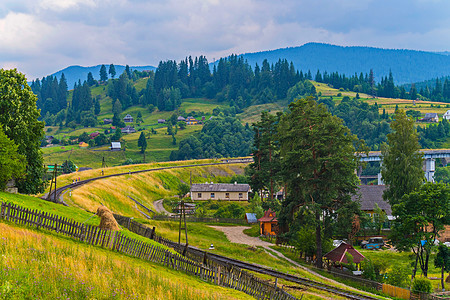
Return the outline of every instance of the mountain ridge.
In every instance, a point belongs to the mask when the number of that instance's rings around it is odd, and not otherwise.
[[[274,63],[281,59],[285,59],[294,63],[295,68],[306,72],[311,71],[314,77],[317,71],[330,73],[335,72],[349,76],[362,73],[367,75],[373,69],[376,81],[379,82],[392,71],[396,84],[405,84],[425,81],[433,78],[442,77],[450,75],[450,56],[447,51],[437,52],[432,52],[420,50],[398,49],[389,49],[364,46],[343,46],[321,43],[311,42],[300,46],[282,48],[257,52],[238,54],[247,60],[254,67],[257,63],[260,67],[263,60],[267,59],[270,64]],[[71,66],[50,75],[60,77],[63,72],[68,82],[69,88],[73,88],[73,84],[79,80],[85,81],[88,73],[92,72],[95,79],[99,79],[99,72],[101,65],[87,67],[77,66]],[[156,70],[155,66],[131,66],[131,70]],[[117,77],[123,72],[125,66],[115,65]],[[211,68],[217,61],[210,63]],[[105,65],[108,71],[109,65]]]

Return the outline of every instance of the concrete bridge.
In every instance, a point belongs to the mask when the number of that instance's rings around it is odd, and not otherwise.
[[[450,158],[450,149],[423,149],[419,151],[423,153],[424,161],[424,166],[425,176],[427,181],[434,182],[435,163],[435,159],[440,158]],[[368,156],[361,156],[361,161],[368,162],[380,162],[381,166],[381,151],[371,151]],[[383,184],[382,182],[381,173],[378,173],[378,184]]]

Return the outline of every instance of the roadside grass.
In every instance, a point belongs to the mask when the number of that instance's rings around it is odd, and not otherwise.
[[[212,285],[180,272],[167,269],[162,266],[96,247],[77,242],[67,238],[44,234],[35,230],[25,229],[12,225],[0,223],[0,254],[2,258],[0,262],[0,299],[132,299],[253,299],[241,292]]]

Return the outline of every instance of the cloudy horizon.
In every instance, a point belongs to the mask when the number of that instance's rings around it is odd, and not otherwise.
[[[178,61],[186,56],[206,55],[209,61],[235,53],[240,54],[300,46],[309,42],[318,42],[346,46],[364,46],[393,49],[406,49],[437,52],[450,50],[450,30],[449,2],[442,0],[403,0],[397,1],[353,0],[281,1],[230,0],[226,1],[213,0],[178,1],[110,0],[7,0],[0,4],[0,52],[1,68],[16,68],[31,80],[53,73],[72,65],[91,66],[102,64],[157,65],[160,60],[174,59]]]

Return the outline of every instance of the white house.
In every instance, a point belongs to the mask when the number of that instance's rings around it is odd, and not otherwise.
[[[443,119],[450,120],[450,110],[449,110],[448,111],[447,110],[443,116]]]
[[[238,184],[236,183],[232,184],[220,183],[216,184],[212,183],[206,183],[204,184],[192,184],[191,189],[191,199],[195,201],[196,200],[217,200],[240,201],[248,201],[248,194],[250,190],[250,186],[247,184]]]
[[[120,151],[121,149],[121,143],[119,142],[111,142],[111,145],[110,150],[113,151]]]

